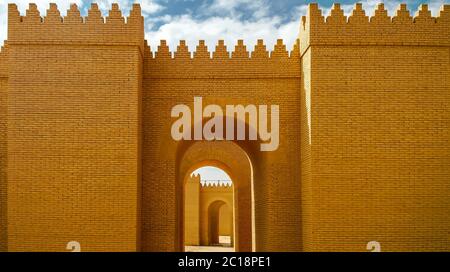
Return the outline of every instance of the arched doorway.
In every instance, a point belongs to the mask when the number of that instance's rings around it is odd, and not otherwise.
[[[232,180],[228,174],[220,168],[211,166],[204,166],[190,173],[185,182],[184,197],[184,250],[190,252],[234,251],[235,212],[234,205],[234,194],[235,192]]]
[[[228,204],[221,200],[217,200],[209,205],[208,212],[208,227],[209,245],[212,246],[218,245],[222,245],[221,237],[227,236],[232,238],[232,233],[225,232],[225,228],[230,225],[230,220],[232,220],[232,213]]]
[[[253,171],[251,162],[245,151],[241,147],[235,143],[230,141],[199,141],[191,144],[185,151],[180,161],[179,168],[181,180],[182,197],[179,209],[181,219],[179,223],[180,244],[184,247],[185,243],[185,231],[186,225],[185,218],[186,184],[191,177],[191,173],[197,169],[206,166],[213,166],[222,169],[230,177],[233,182],[232,190],[233,196],[231,203],[227,203],[228,207],[232,207],[234,219],[233,226],[233,235],[232,242],[236,251],[250,251],[254,250],[255,241],[254,226],[254,206],[252,193],[253,175]],[[213,214],[218,214],[220,219],[220,204],[211,208],[210,218],[214,221],[215,219]],[[211,236],[207,235],[208,245]],[[215,225],[209,225],[210,228]],[[205,240],[199,242],[205,243]]]
[[[185,179],[193,170],[206,165],[219,167],[228,173],[235,183],[235,218],[236,224],[234,244],[237,251],[298,251],[301,247],[301,216],[298,212],[301,191],[299,183],[298,162],[298,150],[286,144],[281,144],[279,149],[273,152],[261,152],[261,140],[243,140],[228,141],[186,140],[175,141],[169,136],[171,132],[171,122],[165,122],[166,126],[162,130],[154,131],[154,126],[147,126],[143,150],[149,151],[144,153],[143,162],[143,171],[142,244],[142,251],[184,251],[184,187]],[[284,131],[280,136],[280,143],[288,143]],[[246,122],[246,131],[251,130]],[[159,137],[157,143],[152,137]],[[286,128],[285,132],[294,133]],[[207,101],[210,103],[218,101]]]

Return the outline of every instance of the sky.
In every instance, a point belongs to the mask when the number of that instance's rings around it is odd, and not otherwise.
[[[306,14],[306,7],[309,2],[318,2],[324,14],[328,14],[333,1],[278,0],[30,0],[0,0],[0,45],[7,37],[7,3],[16,3],[23,16],[30,2],[36,3],[43,17],[50,3],[56,3],[64,17],[71,3],[76,3],[80,8],[82,15],[86,15],[91,2],[97,2],[105,16],[114,1],[118,3],[124,15],[128,15],[132,2],[140,3],[145,21],[146,38],[154,52],[161,39],[167,40],[171,50],[175,51],[180,40],[186,40],[191,52],[195,48],[199,40],[205,40],[210,50],[214,48],[219,39],[224,39],[229,51],[233,49],[238,39],[243,39],[250,51],[258,39],[264,39],[268,49],[272,50],[277,39],[282,38],[290,51],[295,41],[298,31],[301,16]],[[434,16],[438,15],[439,7],[444,3],[450,3],[450,0],[431,0],[427,1],[407,0],[391,0],[383,2],[392,16],[400,2],[408,4],[413,15],[419,4],[428,3]],[[360,1],[340,0],[341,5],[346,14],[350,14],[355,2],[360,2],[366,10],[366,14],[371,15],[379,0],[364,0]]]
[[[206,166],[198,169],[193,172],[194,175],[200,174],[201,182],[203,184],[209,184],[213,183],[217,185],[218,183],[221,184],[225,184],[230,185],[232,182],[231,178],[224,171],[216,167]]]

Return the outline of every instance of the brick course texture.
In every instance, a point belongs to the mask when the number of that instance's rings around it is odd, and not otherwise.
[[[383,251],[450,251],[450,5],[443,6],[438,17],[433,17],[425,4],[412,17],[404,4],[391,19],[381,3],[371,18],[367,16],[359,3],[348,18],[337,4],[326,18],[316,4],[311,4],[301,22],[298,42],[290,52],[280,39],[271,53],[260,40],[252,51],[240,40],[230,53],[221,40],[212,51],[201,40],[192,57],[184,41],[171,53],[164,40],[153,54],[144,39],[144,22],[139,5],[135,5],[126,19],[115,3],[105,19],[94,3],[85,18],[73,4],[64,19],[52,3],[43,19],[33,3],[22,17],[14,4],[9,4],[8,39],[0,52],[0,251],[65,251],[68,241],[79,241],[82,251],[183,251],[184,237],[184,178],[195,167],[210,165],[221,167],[234,181],[237,249],[243,251],[365,251],[368,241],[379,241]],[[170,135],[172,107],[178,104],[192,105],[194,96],[203,96],[203,104],[234,105],[280,105],[280,146],[275,152],[260,152],[259,141],[212,142],[198,141],[173,141]]]

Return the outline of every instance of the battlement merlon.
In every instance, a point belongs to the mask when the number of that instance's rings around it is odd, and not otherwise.
[[[7,78],[9,73],[8,72],[8,50],[7,52],[8,46],[6,42],[5,41],[4,47],[3,45],[0,49],[0,78]]]
[[[215,47],[215,50],[210,51],[206,45],[204,40],[200,40],[194,51],[190,51],[184,40],[180,41],[175,52],[171,52],[165,40],[161,40],[154,54],[146,43],[144,55],[144,78],[148,79],[151,78],[301,78],[299,42],[298,38],[294,45],[292,51],[288,51],[282,39],[278,39],[272,51],[268,51],[263,40],[258,40],[253,51],[248,50],[243,40],[238,40],[232,51],[227,49],[223,40],[219,40]]]
[[[204,41],[206,40],[200,40],[194,51],[191,52],[186,44],[186,40],[180,40],[175,52],[171,52],[166,40],[160,40],[160,45],[157,47],[154,56],[146,42],[145,43],[147,50],[150,54],[146,54],[149,58],[162,61],[175,60],[198,60],[202,61],[209,60],[228,60],[232,59],[237,60],[267,60],[271,59],[278,60],[284,60],[293,59],[298,62],[299,54],[299,42],[298,38],[293,46],[292,51],[288,51],[282,39],[278,39],[272,51],[267,50],[263,40],[259,39],[253,51],[249,52],[243,40],[238,40],[233,51],[228,51],[224,43],[224,40],[219,40],[215,48],[215,51],[210,52]]]
[[[46,17],[41,17],[40,13],[36,5],[31,3],[27,11],[25,16],[21,16],[19,12],[16,4],[8,4],[8,45],[23,44],[60,44],[105,45],[138,46],[143,54],[144,48],[144,19],[141,13],[141,9],[139,4],[133,4],[130,14],[125,20],[117,4],[113,4],[106,19],[102,15],[97,4],[93,3],[90,8],[86,17],[81,17],[77,5],[72,4],[65,17],[61,17],[60,12],[55,4],[50,4]]]
[[[200,187],[200,191],[203,192],[233,192],[234,186],[233,188],[233,184],[228,184],[214,183],[210,183],[208,184],[202,184]]]
[[[383,4],[379,4],[376,9],[372,17],[367,16],[360,3],[356,4],[350,16],[346,17],[339,4],[334,4],[328,17],[324,16],[317,3],[309,4],[307,15],[302,17],[299,36],[301,41],[301,53],[303,54],[308,47],[314,45],[407,45],[440,46],[450,46],[450,5],[444,5],[442,6],[438,17],[432,17],[431,13],[426,4],[420,6],[414,17],[411,16],[406,4],[401,4],[393,17],[389,16]]]

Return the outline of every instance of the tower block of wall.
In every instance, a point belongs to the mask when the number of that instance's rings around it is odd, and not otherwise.
[[[25,16],[20,15],[15,4],[10,4],[8,15],[8,48],[7,108],[8,112],[7,123],[8,130],[7,157],[8,164],[7,215],[8,251],[64,251],[68,242],[75,241],[80,243],[83,251],[134,251],[139,249],[138,228],[140,173],[140,105],[144,27],[139,5],[135,5],[126,21],[117,5],[113,4],[108,16],[103,18],[96,4],[92,4],[87,17],[82,18],[76,5],[72,5],[63,19],[55,4],[51,4],[46,16],[42,18],[35,4],[30,4]]]
[[[317,5],[311,4],[300,28],[303,85],[302,182],[302,202],[303,242],[304,250],[327,251],[358,251],[361,243],[373,240],[380,242],[384,251],[437,250],[448,251],[450,243],[450,181],[450,5],[443,6],[437,19],[433,17],[425,4],[421,6],[415,16],[411,16],[405,5],[401,5],[393,18],[388,16],[383,4],[378,5],[374,16],[369,19],[359,3],[347,19],[339,5],[335,4],[327,18],[323,16]]]
[[[7,108],[7,94],[8,74],[7,45],[0,48],[0,252],[7,251],[7,153],[7,128],[6,124]]]

